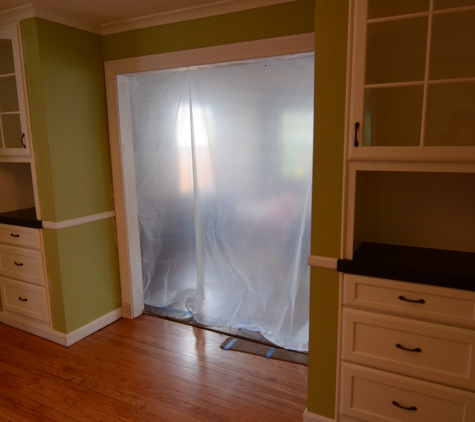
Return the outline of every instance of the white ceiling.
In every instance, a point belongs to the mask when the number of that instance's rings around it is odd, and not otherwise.
[[[222,0],[0,0],[0,12],[13,8],[30,4],[37,5],[56,10],[88,21],[100,25],[156,14],[161,14],[183,9],[187,9],[227,2]]]

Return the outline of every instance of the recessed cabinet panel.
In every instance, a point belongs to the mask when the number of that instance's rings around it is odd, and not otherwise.
[[[448,9],[457,7],[461,7],[475,5],[475,0],[434,0],[434,8],[435,10]]]
[[[378,84],[394,82],[420,81],[424,80],[426,58],[428,18],[422,17],[368,24],[367,31],[366,76],[366,84]]]
[[[429,85],[428,89],[426,121],[425,145],[432,146],[475,146],[475,82],[463,82],[455,84],[439,84]]]
[[[407,87],[366,89],[365,94],[365,105],[364,114],[365,118],[364,131],[364,146],[418,146],[420,142],[424,90],[423,86],[409,86]]]
[[[4,140],[4,144],[5,148],[18,148],[20,149],[24,147],[24,142],[25,142],[21,125],[21,119],[19,113],[3,115],[1,119]]]
[[[0,39],[0,75],[13,74],[15,70],[13,56],[12,41],[9,39]]]
[[[429,11],[430,0],[400,0],[396,1],[392,0],[368,0],[368,19],[372,19],[393,16],[415,13]]]
[[[18,112],[19,108],[18,100],[18,96],[16,84],[16,80],[14,75],[10,76],[0,77],[0,110],[2,114],[6,112]]]
[[[431,48],[430,61],[430,80],[442,79],[465,78],[475,77],[475,10],[435,15],[433,19]]]

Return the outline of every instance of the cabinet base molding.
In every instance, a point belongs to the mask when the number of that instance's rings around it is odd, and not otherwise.
[[[310,412],[306,409],[304,412],[303,417],[303,422],[335,422],[335,420],[334,419],[330,419],[320,415]]]
[[[114,322],[122,317],[122,309],[118,308],[82,327],[68,334],[65,334],[51,329],[47,327],[43,327],[39,325],[33,325],[25,323],[20,320],[0,312],[0,322],[10,326],[51,341],[64,346],[68,347],[95,332]]]

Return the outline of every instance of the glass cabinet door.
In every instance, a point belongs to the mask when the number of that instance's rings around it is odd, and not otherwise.
[[[16,156],[29,155],[29,150],[27,142],[25,118],[26,113],[25,100],[22,84],[22,76],[21,61],[19,57],[19,51],[17,27],[12,26],[4,28],[0,28],[0,155],[7,156]]]
[[[370,149],[376,150],[380,147],[394,147],[394,151],[402,149],[410,156],[427,153],[433,147],[475,147],[475,0],[354,0],[355,17],[353,33],[351,118],[354,132],[351,138],[353,144],[352,153],[357,156]]]

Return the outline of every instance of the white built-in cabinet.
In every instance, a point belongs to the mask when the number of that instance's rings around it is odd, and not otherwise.
[[[43,248],[42,234],[36,190],[35,175],[30,136],[26,86],[22,54],[19,24],[0,25],[0,301],[1,307],[0,322],[18,327],[39,334],[52,331],[48,289]]]
[[[0,27],[0,157],[7,157],[30,156],[31,154],[27,107],[26,91],[19,28],[18,24],[11,24]]]
[[[345,156],[345,184],[342,249],[342,257],[338,263],[342,284],[337,421],[392,421],[471,422],[475,421],[475,0],[353,0],[351,4],[347,142]]]

